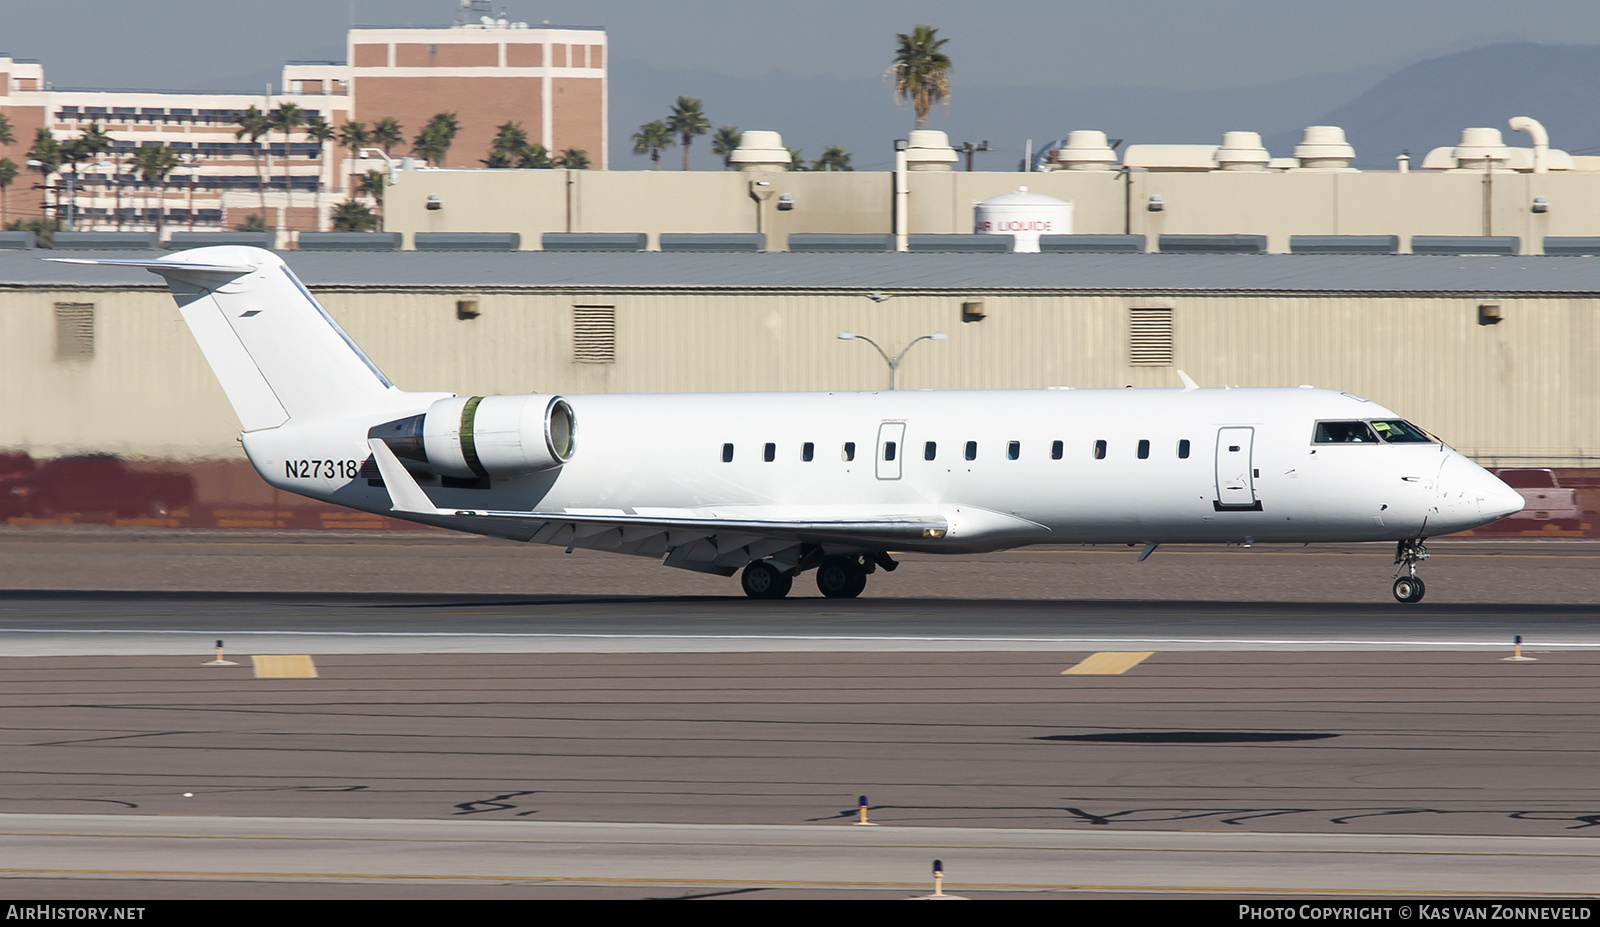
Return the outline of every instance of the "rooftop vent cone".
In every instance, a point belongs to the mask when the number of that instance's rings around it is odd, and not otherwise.
[[[1309,126],[1304,129],[1301,141],[1294,149],[1293,154],[1300,170],[1350,170],[1350,163],[1354,156],[1354,148],[1347,143],[1344,130],[1337,126]]]
[[[1481,171],[1503,169],[1510,160],[1511,152],[1504,143],[1500,130],[1492,127],[1473,127],[1463,129],[1460,141],[1453,153],[1458,169]]]
[[[747,130],[741,134],[740,146],[730,155],[730,161],[740,171],[786,171],[791,163],[791,156],[783,144],[781,134],[775,131]]]
[[[979,234],[1012,235],[1014,239],[1013,251],[1017,253],[1038,253],[1040,249],[1040,235],[1073,234],[1073,204],[1048,196],[1030,192],[1024,185],[1015,192],[997,195],[976,204],[974,231]]]
[[[911,171],[950,171],[959,157],[949,143],[947,134],[943,131],[931,130],[916,130],[909,133],[906,153],[907,169]]]
[[[1109,145],[1106,132],[1098,130],[1073,130],[1068,133],[1066,143],[1057,150],[1057,160],[1063,169],[1081,171],[1110,171],[1118,158]]]
[[[1229,131],[1224,134],[1221,145],[1214,155],[1218,171],[1266,171],[1271,157],[1264,147],[1259,133],[1250,131]]]

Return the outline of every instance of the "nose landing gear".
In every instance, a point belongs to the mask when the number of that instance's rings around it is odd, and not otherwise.
[[[1420,602],[1425,595],[1425,584],[1417,574],[1417,564],[1430,556],[1421,539],[1401,540],[1397,546],[1394,562],[1397,566],[1394,575],[1393,594],[1397,601],[1407,604]]]

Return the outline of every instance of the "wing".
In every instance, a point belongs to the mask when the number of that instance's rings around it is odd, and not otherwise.
[[[670,566],[728,575],[749,562],[770,557],[782,564],[797,565],[802,545],[823,545],[842,549],[877,550],[938,545],[950,536],[955,518],[932,507],[895,513],[876,506],[870,514],[820,507],[715,506],[694,510],[637,509],[633,512],[584,510],[541,511],[445,510],[435,506],[385,442],[374,438],[368,442],[391,499],[393,512],[447,527],[501,522],[495,533],[540,543],[660,557]],[[1027,520],[967,507],[955,509],[968,536],[999,528],[1013,535],[1048,535],[1048,529]]]

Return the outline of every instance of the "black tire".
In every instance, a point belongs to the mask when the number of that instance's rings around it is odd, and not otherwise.
[[[817,571],[816,581],[819,591],[827,598],[855,598],[865,589],[866,575],[860,565],[852,559],[844,558],[833,558],[823,562]]]
[[[748,597],[759,599],[779,599],[785,597],[792,588],[792,577],[781,571],[768,561],[754,561],[745,568],[741,577],[742,588]]]
[[[1397,601],[1407,604],[1412,604],[1421,601],[1425,594],[1425,585],[1420,577],[1401,577],[1394,582],[1393,593]]]

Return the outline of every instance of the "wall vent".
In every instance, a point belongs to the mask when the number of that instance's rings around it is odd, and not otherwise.
[[[1172,312],[1171,308],[1130,308],[1129,341],[1129,361],[1131,366],[1150,367],[1164,367],[1174,365],[1174,345]]]
[[[54,308],[56,336],[56,360],[61,361],[78,361],[89,360],[94,357],[95,339],[95,306],[91,303],[75,303],[57,302]]]
[[[574,306],[574,361],[580,363],[594,363],[607,364],[615,362],[615,310],[613,306]]]

